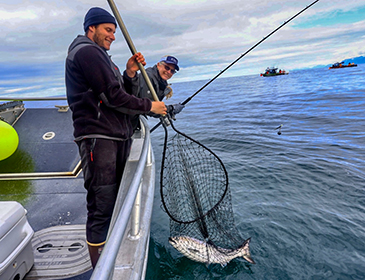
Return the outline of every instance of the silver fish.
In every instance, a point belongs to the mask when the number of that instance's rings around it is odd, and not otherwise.
[[[178,236],[174,237],[170,237],[169,242],[172,246],[184,255],[189,258],[195,261],[208,264],[215,263],[220,264],[224,266],[233,259],[238,257],[242,257],[250,263],[255,264],[254,260],[252,259],[250,254],[249,249],[250,238],[247,239],[240,248],[233,250],[218,247],[211,244],[191,237],[185,236]]]

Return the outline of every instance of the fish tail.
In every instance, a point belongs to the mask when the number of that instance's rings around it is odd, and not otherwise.
[[[241,256],[246,260],[252,264],[255,264],[255,262],[251,257],[250,251],[249,249],[249,245],[251,238],[251,237],[249,238],[248,239],[244,241],[243,245],[241,247]]]

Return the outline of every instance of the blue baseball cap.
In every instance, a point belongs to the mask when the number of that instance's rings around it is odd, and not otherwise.
[[[164,56],[164,58],[163,56],[159,62],[164,62],[166,63],[175,65],[175,69],[178,71],[179,71],[178,60],[178,59],[172,56]]]
[[[96,25],[104,23],[113,23],[116,27],[117,25],[115,18],[107,11],[101,8],[97,7],[94,7],[89,10],[85,16],[84,23],[84,28],[85,32],[87,31],[89,26]]]

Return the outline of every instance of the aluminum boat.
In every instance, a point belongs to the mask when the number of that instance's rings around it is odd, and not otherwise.
[[[155,166],[148,125],[145,119],[141,119],[141,130],[133,136],[133,142],[120,187],[106,244],[96,267],[92,270],[85,238],[86,208],[86,191],[83,186],[83,178],[77,146],[73,140],[73,130],[71,112],[65,102],[66,98],[7,98],[0,105],[0,121],[10,125],[17,133],[19,142],[15,152],[5,159],[0,161],[0,247],[4,248],[2,244],[8,244],[9,250],[0,252],[0,280],[39,279],[144,279],[146,271],[155,180]],[[33,101],[39,104],[57,103],[52,107],[32,106],[26,107]],[[18,247],[16,253],[10,246]]]

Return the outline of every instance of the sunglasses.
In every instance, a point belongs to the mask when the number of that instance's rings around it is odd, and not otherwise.
[[[161,63],[164,67],[166,71],[170,71],[171,74],[175,74],[177,71],[173,68],[170,67],[163,63]]]

